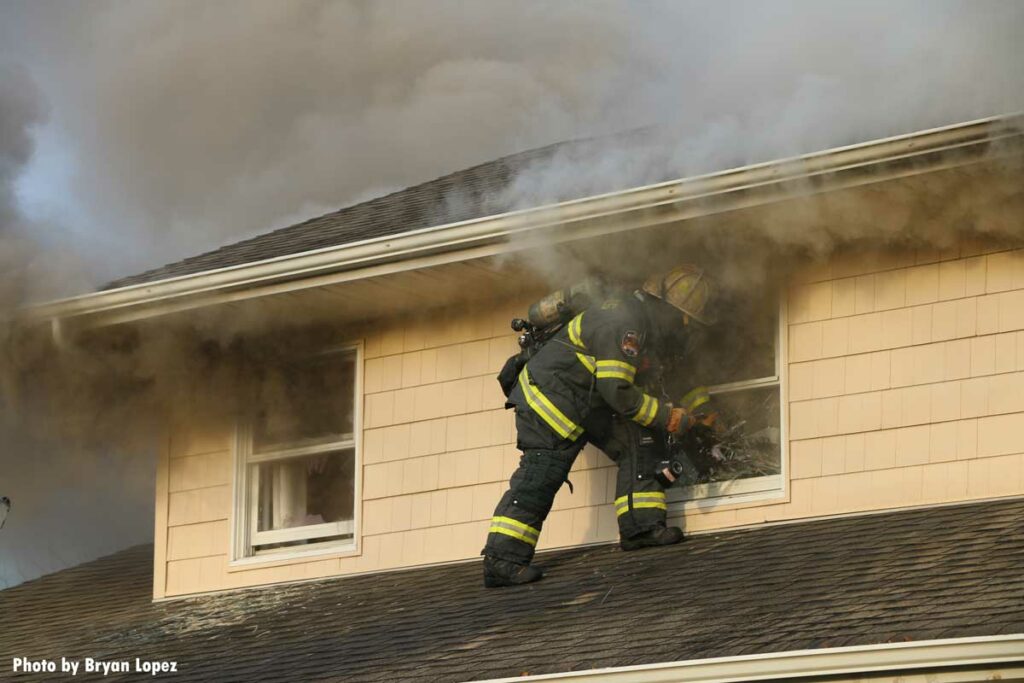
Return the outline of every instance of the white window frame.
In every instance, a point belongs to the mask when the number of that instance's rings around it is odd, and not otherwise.
[[[335,440],[312,443],[306,441],[280,445],[271,450],[253,454],[253,431],[251,423],[243,421],[236,425],[234,444],[233,513],[231,528],[231,559],[228,566],[239,567],[326,555],[338,556],[359,554],[360,550],[362,463],[362,426],[364,345],[360,341],[324,350],[323,354],[354,352],[355,371],[353,392],[353,432]],[[261,463],[347,449],[353,450],[353,520],[266,531],[258,531],[258,476],[249,476],[252,466]],[[308,543],[290,548],[257,551],[253,548],[258,545],[323,538],[351,534],[350,539]]]
[[[718,482],[713,482],[668,489],[669,513],[699,508],[714,507],[775,499],[784,499],[787,494],[788,472],[788,395],[787,376],[788,326],[785,296],[780,295],[775,340],[775,374],[770,376],[707,387],[712,396],[761,387],[777,386],[779,391],[780,411],[780,474]]]

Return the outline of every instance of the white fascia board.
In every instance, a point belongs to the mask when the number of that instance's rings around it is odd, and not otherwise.
[[[834,648],[708,659],[511,678],[491,679],[490,683],[521,683],[525,681],[564,681],[568,683],[732,683],[759,680],[805,679],[811,677],[865,674],[873,672],[923,672],[952,667],[974,667],[981,668],[1024,662],[1024,634],[940,640]]]
[[[810,194],[862,185],[988,160],[1005,152],[1019,153],[1024,126],[1021,114],[979,120],[806,155],[550,205],[417,230],[240,265],[88,294],[29,307],[21,313],[28,320],[49,321],[91,317],[95,326],[156,316],[176,311],[287,291],[331,284],[521,250],[540,244],[555,244],[772,202],[797,194]]]

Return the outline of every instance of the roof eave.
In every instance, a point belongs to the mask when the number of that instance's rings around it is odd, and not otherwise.
[[[280,292],[347,281],[525,249],[540,243],[561,243],[773,202],[797,193],[819,193],[985,161],[997,156],[1020,153],[1024,139],[1024,118],[1019,114],[984,119],[790,158],[596,196],[433,227],[230,267],[83,295],[32,306],[21,311],[23,318],[58,325],[73,320],[99,326],[159,316],[167,313]]]
[[[1019,674],[1024,674],[1024,634],[946,639],[795,651],[686,661],[499,679],[492,679],[489,683],[509,683],[527,681],[565,681],[571,683],[726,683],[759,680],[807,679],[813,677],[862,675],[874,672],[892,672],[894,676],[899,674],[935,672],[956,667],[973,670],[997,667],[1011,667]]]

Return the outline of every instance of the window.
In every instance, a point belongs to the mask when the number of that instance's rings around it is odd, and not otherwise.
[[[715,453],[716,459],[703,462],[706,468],[692,485],[670,491],[670,502],[749,495],[782,490],[783,409],[781,391],[781,319],[777,295],[767,292],[763,297],[743,297],[727,298],[717,304],[718,322],[711,327],[697,328],[680,342],[683,361],[666,382],[673,395],[681,395],[695,386],[707,386],[725,432],[722,445]]]
[[[263,366],[258,390],[248,421],[240,428],[237,443],[235,558],[354,548],[356,535],[357,412],[359,349],[349,348]]]

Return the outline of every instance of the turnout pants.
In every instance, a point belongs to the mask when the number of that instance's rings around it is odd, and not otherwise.
[[[588,441],[593,442],[618,464],[615,498],[615,507],[620,533],[623,538],[630,538],[665,523],[666,506],[664,489],[654,477],[656,465],[661,459],[660,440],[654,432],[630,421],[610,416],[590,427],[574,442],[558,436],[528,408],[516,408],[517,445],[523,453],[518,467],[510,479],[509,488],[497,504],[482,554],[521,564],[527,564],[532,560],[543,525],[558,491],[566,481],[575,459]]]

